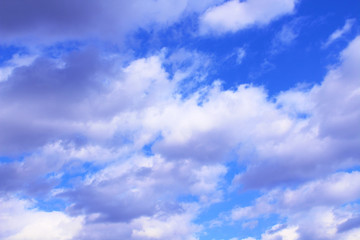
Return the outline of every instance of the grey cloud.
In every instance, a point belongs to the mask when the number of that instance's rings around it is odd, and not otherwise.
[[[165,157],[169,159],[184,159],[189,158],[205,163],[214,162],[225,161],[226,156],[236,143],[231,142],[231,137],[225,132],[221,130],[212,129],[214,130],[202,133],[192,133],[195,135],[183,144],[178,142],[174,143],[164,141],[160,141],[155,143],[152,149],[154,153],[159,153]]]
[[[56,196],[72,203],[67,209],[68,213],[75,215],[97,215],[88,222],[130,222],[135,219],[146,216],[151,217],[159,213],[162,215],[181,214],[184,210],[181,203],[177,202],[177,197],[183,194],[190,194],[195,197],[211,196],[218,190],[217,183],[220,181],[221,173],[217,173],[219,166],[209,166],[205,169],[200,165],[184,160],[180,160],[176,162],[165,162],[158,156],[146,158],[132,158],[121,164],[117,163],[110,165],[93,175],[89,175],[84,182],[80,182],[70,189],[66,189]],[[141,166],[143,161],[153,161],[152,166],[145,168]],[[222,167],[219,171],[223,171]]]
[[[74,189],[66,190],[57,196],[72,202],[71,206],[67,209],[69,213],[76,215],[87,214],[100,214],[94,221],[101,222],[128,222],[141,216],[150,216],[154,214],[158,211],[171,212],[175,212],[181,210],[178,204],[172,205],[172,201],[176,193],[184,190],[183,184],[189,184],[179,181],[181,177],[186,181],[177,170],[173,168],[166,170],[161,168],[157,170],[149,168],[144,171],[143,167],[138,168],[135,165],[122,175],[111,177],[107,179],[101,179],[101,176],[107,171],[105,167],[103,174],[95,175],[94,181],[90,184],[83,184],[77,185]],[[113,168],[110,165],[108,169]],[[176,185],[176,190],[173,189]]]
[[[132,228],[126,223],[117,223],[108,222],[104,223],[91,223],[85,224],[82,231],[77,236],[72,239],[77,240],[87,240],[90,238],[94,240],[112,240],[127,239],[131,239]]]
[[[90,30],[95,21],[97,13],[101,13],[101,5],[96,1],[91,0],[86,2],[66,0],[62,1],[55,1],[38,0],[34,1],[28,0],[21,1],[21,0],[8,1],[0,1],[0,32],[4,38],[21,37],[28,37],[28,35],[34,38],[45,35],[49,37],[52,35],[55,39],[59,33],[66,35],[76,35]]]
[[[114,41],[121,39],[129,32],[134,31],[139,27],[147,27],[154,23],[167,25],[176,21],[182,16],[187,13],[201,11],[216,2],[218,0],[201,1],[201,3],[193,3],[187,0],[175,1],[147,1],[137,0],[133,1],[115,0],[107,0],[103,1],[89,0],[85,2],[80,0],[47,1],[45,0],[16,0],[12,1],[0,0],[0,33],[2,36],[2,41],[16,41],[24,43],[35,42],[48,43],[72,39],[82,39],[85,37],[107,39]]]
[[[46,177],[47,174],[55,172],[60,169],[64,162],[63,160],[53,156],[38,156],[34,155],[24,159],[23,161],[7,163],[0,163],[0,179],[1,183],[0,188],[0,192],[4,193],[19,192],[25,193],[31,196],[43,195],[49,193],[50,190],[59,183],[59,179],[56,178]]]
[[[89,90],[97,91],[101,90],[101,82],[97,82],[95,74],[104,68],[104,62],[102,62],[96,52],[91,50],[72,52],[60,60],[64,62],[65,67],[60,67],[56,61],[48,58],[38,58],[31,66],[22,67],[15,69],[8,81],[1,82],[1,98],[7,100],[10,104],[16,101],[22,103],[34,102],[35,103],[40,103],[46,99],[49,104],[62,102],[66,103],[80,101],[85,95],[89,94]]]
[[[356,216],[354,217],[349,219],[343,223],[340,224],[337,228],[337,232],[340,233],[351,230],[352,229],[360,227],[360,216]]]
[[[80,187],[75,190],[59,195],[59,197],[64,197],[69,200],[73,204],[67,209],[70,214],[78,215],[96,213],[101,215],[95,221],[106,222],[126,222],[137,217],[155,214],[156,205],[150,197],[136,197],[136,194],[122,190],[123,186],[114,182],[107,183],[100,185],[95,188],[91,187]],[[119,190],[107,191],[107,188],[113,188],[118,186]]]
[[[344,169],[359,165],[359,160],[360,155],[357,149],[355,141],[342,142],[335,140],[325,143],[316,141],[307,143],[302,146],[300,145],[294,147],[289,139],[289,146],[284,145],[278,147],[287,147],[291,154],[275,154],[268,158],[258,159],[248,165],[246,171],[238,175],[235,181],[242,184],[245,189],[271,188],[275,186],[297,184],[320,176],[324,176],[338,169]]]
[[[66,66],[60,68],[55,60],[44,58],[39,58],[33,62],[30,66],[22,67],[15,69],[7,81],[0,82],[0,103],[2,107],[0,121],[0,128],[2,133],[0,137],[0,152],[5,153],[21,153],[40,146],[50,141],[54,141],[62,137],[65,138],[74,133],[72,126],[73,122],[80,119],[87,119],[90,115],[90,106],[85,107],[84,101],[96,95],[104,90],[103,85],[104,79],[99,79],[98,74],[106,69],[106,61],[101,61],[97,53],[91,50],[86,50],[73,53],[61,59]]]

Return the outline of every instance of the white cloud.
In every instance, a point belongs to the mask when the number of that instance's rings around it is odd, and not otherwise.
[[[273,20],[283,15],[292,13],[294,9],[296,2],[295,0],[248,0],[246,1],[233,0],[225,2],[221,5],[209,9],[200,17],[200,33],[203,34],[213,33],[218,34],[222,34],[228,32],[235,32],[254,25],[265,25],[269,23]]]
[[[213,166],[203,166],[198,170],[194,170],[195,179],[194,183],[190,188],[190,192],[195,195],[200,195],[200,202],[205,203],[213,203],[218,202],[222,200],[222,193],[219,189],[219,180],[226,174],[227,170],[223,165],[218,164]]]
[[[197,234],[202,230],[202,226],[193,222],[197,215],[200,207],[196,204],[182,204],[182,211],[178,212],[159,212],[153,216],[141,216],[129,222],[108,222],[104,223],[100,222],[90,222],[84,226],[84,230],[79,233],[74,239],[85,240],[90,239],[97,240],[101,240],[105,239],[110,240],[126,239],[143,240],[149,239],[154,240],[165,240],[169,239],[180,240],[198,240]]]
[[[74,183],[75,189],[62,189],[57,196],[66,198],[71,204],[67,210],[73,214],[86,214],[90,220],[119,222],[112,227],[127,226],[125,230],[116,230],[121,239],[144,238],[172,239],[174,233],[193,239],[197,228],[191,222],[195,216],[184,214],[183,206],[176,201],[179,196],[190,194],[204,205],[221,200],[221,181],[227,171],[223,165],[231,151],[238,153],[239,161],[247,165],[246,171],[238,175],[234,181],[247,187],[260,188],[312,180],[303,186],[294,189],[272,191],[261,198],[252,206],[233,210],[233,219],[252,218],[276,211],[281,207],[285,211],[293,210],[295,205],[305,207],[309,201],[316,205],[340,204],[355,200],[359,193],[358,185],[349,182],[360,182],[356,172],[334,175],[322,181],[313,180],[340,169],[358,165],[359,111],[359,52],[360,37],[357,37],[341,55],[342,61],[340,65],[331,69],[323,82],[306,91],[295,89],[283,93],[271,101],[263,88],[245,84],[231,90],[223,90],[220,82],[197,90],[186,96],[180,96],[178,84],[183,77],[172,79],[163,66],[164,56],[154,56],[136,60],[107,77],[108,83],[101,91],[70,101],[63,104],[66,110],[73,110],[68,114],[50,116],[54,105],[58,107],[71,96],[58,94],[61,89],[54,87],[45,92],[52,96],[34,100],[33,96],[42,96],[32,84],[36,79],[20,77],[30,75],[31,71],[18,72],[18,78],[29,81],[26,85],[14,78],[11,83],[1,82],[9,88],[1,88],[0,101],[7,107],[0,110],[7,124],[16,121],[22,128],[19,134],[29,130],[31,142],[35,141],[37,135],[52,133],[44,142],[58,140],[43,148],[45,158],[25,157],[24,162],[0,165],[3,179],[15,172],[33,173],[35,179],[48,173],[61,174],[63,163],[81,161],[104,163],[103,168],[95,173],[90,173],[84,181],[78,180]],[[76,57],[74,63],[65,65],[62,69],[53,69],[51,63],[46,62],[44,76],[54,76],[55,80],[64,81],[61,76],[76,73],[81,75],[72,64],[81,63]],[[17,143],[24,138],[9,139],[17,128],[9,128],[4,124],[1,129],[3,141]],[[98,231],[109,231],[110,227],[90,221],[85,227],[89,229],[91,225]],[[276,230],[278,236],[295,236],[292,222],[289,229]],[[142,147],[151,143],[151,156],[141,155]],[[176,221],[185,221],[184,229],[173,229]],[[77,135],[85,137],[89,142],[75,144]],[[85,81],[79,83],[80,90],[95,82]],[[7,91],[14,87],[27,90],[19,93]],[[32,109],[18,109],[16,104],[24,104]],[[298,118],[299,113],[309,114],[307,118]],[[33,66],[42,67],[37,62],[24,69],[28,70]],[[28,181],[21,181],[20,189],[24,190],[23,183]],[[5,97],[14,93],[10,101]],[[29,127],[27,122],[38,123]],[[66,139],[74,144],[65,145]],[[126,225],[128,221],[139,225]],[[348,186],[347,192],[343,192],[344,186]],[[267,232],[269,238],[276,236]],[[76,90],[76,97],[82,94]],[[323,197],[316,197],[320,191]],[[87,54],[82,60],[88,60]]]
[[[332,175],[326,179],[308,183],[298,189],[294,190],[289,190],[285,191],[282,202],[282,207],[295,208],[303,208],[308,206],[323,205],[337,205],[356,200],[360,195],[360,172],[353,172],[351,173],[339,173]]]
[[[236,62],[237,64],[241,64],[243,60],[246,55],[246,52],[244,48],[238,48],[236,52]]]
[[[194,240],[198,239],[195,234],[197,232],[201,229],[199,225],[192,223],[192,221],[196,215],[197,209],[196,205],[185,206],[186,210],[182,213],[168,216],[155,216],[151,218],[149,217],[142,217],[133,221],[135,227],[132,232],[133,239],[159,239],[164,240],[168,239],[181,240]]]
[[[295,33],[293,29],[291,27],[287,26],[283,26],[283,27],[279,33],[278,38],[279,41],[284,44],[288,45],[294,41],[297,37],[297,33]]]
[[[307,209],[303,211],[286,215],[286,222],[282,224],[277,224],[268,229],[261,236],[261,240],[273,240],[282,239],[301,240],[306,239],[321,240],[325,239],[332,240],[342,239],[351,240],[359,238],[360,231],[359,227],[360,223],[350,225],[343,231],[338,230],[345,224],[358,217],[355,212],[359,212],[359,206],[346,206],[341,208],[327,207],[316,207]]]
[[[280,30],[275,35],[272,41],[271,52],[272,54],[276,54],[282,51],[283,51],[294,43],[298,37],[303,24],[303,18],[298,17],[283,25]]]
[[[351,173],[336,173],[327,178],[307,183],[295,189],[273,190],[258,198],[253,206],[235,208],[232,212],[231,216],[233,220],[237,220],[263,217],[274,213],[279,215],[286,220],[286,224],[277,224],[262,235],[262,240],[276,239],[280,236],[286,239],[312,239],[316,240],[321,239],[356,239],[359,235],[360,218],[359,217],[360,209],[358,205],[352,202],[357,201],[360,195],[359,172]]]
[[[299,235],[297,232],[298,227],[294,226],[291,226],[287,227],[280,224],[274,226],[269,230],[266,233],[262,234],[261,239],[264,240],[275,240],[280,239],[293,240],[297,240],[299,239]]]
[[[299,235],[299,239],[312,239],[316,240],[325,239],[329,239],[333,240],[340,239],[355,239],[360,235],[359,225],[356,225],[351,228],[341,232],[338,230],[340,226],[346,222],[354,217],[354,213],[359,211],[358,207],[346,206],[342,208],[324,207],[318,207],[294,214],[288,216],[287,225],[297,227],[297,234]]]
[[[333,43],[335,41],[340,38],[345,34],[350,31],[352,27],[355,22],[355,19],[347,19],[344,25],[341,29],[338,29],[329,36],[328,40],[324,43],[323,47],[327,47]]]
[[[24,200],[13,198],[2,198],[0,201],[0,238],[6,240],[70,240],[82,229],[83,221],[83,217],[70,217],[63,213],[58,211],[46,212],[33,208],[34,203]]]
[[[324,179],[313,181],[305,184],[295,189],[288,189],[282,190],[276,189],[271,191],[256,199],[255,204],[251,206],[243,207],[239,207],[232,210],[231,215],[232,220],[237,220],[257,218],[261,216],[265,216],[272,213],[276,213],[282,215],[287,215],[299,211],[305,211],[314,207],[321,206],[339,206],[343,204],[357,200],[360,195],[360,172],[355,172],[349,173],[343,172],[334,174]]]
[[[255,148],[256,156],[246,172],[236,177],[236,181],[251,187],[267,187],[284,182],[304,180],[328,174],[336,169],[347,168],[358,164],[359,150],[356,146],[358,141],[360,129],[359,93],[359,80],[360,72],[357,66],[360,62],[360,55],[356,50],[360,44],[360,37],[356,37],[341,54],[341,64],[330,69],[323,82],[307,90],[289,90],[279,95],[278,104],[280,111],[284,111],[290,117],[289,122],[291,126],[283,137],[273,141],[268,138],[257,139]],[[318,168],[312,168],[316,161]],[[298,169],[296,173],[290,170],[294,168]],[[263,177],[258,178],[259,174]]]

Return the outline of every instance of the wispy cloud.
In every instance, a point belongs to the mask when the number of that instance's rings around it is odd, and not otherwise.
[[[295,19],[285,24],[281,27],[280,31],[277,32],[274,37],[271,44],[271,48],[270,52],[273,54],[276,54],[283,51],[294,43],[300,34],[301,29],[303,24],[303,18],[295,18]]]
[[[323,44],[324,49],[325,48],[332,44],[332,43],[340,38],[345,34],[350,31],[353,26],[355,22],[355,19],[347,19],[344,26],[340,29],[338,29],[329,36],[327,41]]]

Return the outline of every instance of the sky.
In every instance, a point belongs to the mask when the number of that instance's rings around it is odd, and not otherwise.
[[[334,1],[288,0],[86,0],[0,0],[0,239],[9,240],[287,240],[360,240],[360,2],[353,0]]]

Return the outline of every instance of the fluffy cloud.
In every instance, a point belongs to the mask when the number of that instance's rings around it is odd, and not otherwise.
[[[132,233],[133,239],[159,239],[190,240],[194,240],[198,239],[194,233],[198,232],[200,230],[200,226],[193,224],[192,221],[197,211],[196,206],[185,206],[186,211],[182,213],[168,216],[156,216],[152,218],[144,217],[135,220],[133,224],[136,226],[140,226],[140,228],[135,227]]]
[[[271,191],[257,199],[253,206],[234,208],[231,215],[233,220],[236,220],[250,218],[257,218],[258,216],[270,214],[270,213],[287,214],[294,211],[305,211],[310,208],[318,206],[339,206],[346,203],[356,201],[360,195],[360,184],[353,184],[359,182],[360,176],[360,172],[354,172],[350,173],[340,173],[334,174],[325,179],[310,182],[303,185],[296,189],[290,189],[282,190],[276,189]]]
[[[35,208],[33,208],[34,203],[24,200],[4,197],[0,199],[0,222],[1,226],[0,231],[0,238],[8,240],[33,240],[37,239],[50,240],[70,240],[82,229],[83,219],[82,217],[70,217],[62,212],[55,211],[49,212],[42,211]]]
[[[339,168],[347,168],[358,164],[360,153],[357,146],[360,131],[358,123],[360,119],[359,104],[359,69],[355,65],[360,62],[360,56],[356,50],[360,43],[360,38],[356,37],[341,54],[342,64],[330,70],[322,83],[306,91],[292,90],[282,93],[277,99],[277,103],[281,109],[294,116],[296,120],[292,122],[293,126],[281,140],[273,141],[257,141],[256,151],[258,158],[253,158],[254,162],[249,164],[246,172],[237,176],[235,181],[241,182],[246,187],[265,187],[285,182],[310,179],[317,176],[327,174]],[[305,118],[300,116],[305,114]]]
[[[170,239],[180,239],[193,240],[198,239],[196,236],[198,231],[201,230],[201,225],[194,224],[193,221],[198,211],[198,206],[195,204],[184,204],[182,207],[183,211],[175,213],[161,212],[151,217],[147,216],[143,216],[135,219],[129,222],[113,222],[107,223],[91,222],[83,226],[85,231],[81,231],[75,238],[81,240],[90,238],[96,240],[107,239],[105,240],[126,239],[134,239],[138,240],[155,239],[161,240]]]
[[[272,228],[262,235],[261,239],[264,240],[275,240],[279,239],[298,240],[299,238],[299,236],[297,232],[297,227],[295,226],[291,226],[289,227],[279,224],[272,227]]]
[[[269,1],[265,0],[249,0],[245,1],[234,0],[226,2],[221,5],[208,9],[202,16],[200,22],[200,33],[205,34],[209,33],[222,34],[228,32],[235,32],[249,27],[253,25],[264,25],[283,15],[292,13],[295,7],[297,1],[293,0],[273,0]]]
[[[121,163],[116,163],[108,166],[97,173],[88,175],[84,181],[76,184],[74,189],[63,189],[58,195],[58,197],[67,199],[73,204],[68,208],[68,212],[75,214],[86,212],[98,221],[118,222],[121,221],[126,222],[142,216],[146,216],[150,217],[159,213],[159,211],[167,213],[178,213],[183,211],[182,206],[175,200],[182,195],[186,196],[189,195],[199,199],[204,205],[221,200],[220,181],[226,169],[220,165],[206,166],[195,164],[187,160],[174,162],[168,162],[159,156],[146,157],[142,156],[135,156]],[[105,197],[108,201],[102,201]]]
[[[325,208],[327,213],[336,215],[329,231],[344,235],[353,232],[359,217],[344,210],[345,217],[338,217],[331,206],[358,200],[359,186],[348,182],[360,182],[358,172],[340,173],[326,177],[330,173],[359,165],[359,68],[360,56],[358,52],[360,41],[359,36],[342,52],[340,65],[331,68],[322,83],[309,89],[292,89],[270,99],[264,88],[245,84],[224,91],[220,80],[206,86],[201,84],[205,77],[209,58],[198,52],[189,52],[183,49],[174,54],[162,53],[124,63],[117,56],[105,57],[91,49],[79,50],[55,59],[40,57],[30,63],[15,65],[5,81],[0,81],[0,149],[1,153],[21,155],[27,152],[37,152],[26,155],[17,162],[1,163],[1,191],[35,195],[39,192],[48,196],[64,200],[68,205],[65,211],[72,216],[84,216],[84,230],[79,233],[78,239],[112,239],[108,234],[115,229],[116,239],[196,239],[196,232],[202,227],[192,223],[198,212],[223,198],[223,179],[227,172],[225,164],[233,153],[244,170],[237,175],[233,182],[246,188],[271,188],[275,186],[308,182],[296,188],[276,189],[258,199],[254,206],[235,209],[232,216],[234,220],[245,217],[252,218],[274,212],[281,208],[289,212],[307,208],[310,201],[315,215],[316,208]],[[270,2],[250,0],[246,2],[229,1],[206,12],[202,19],[202,27],[212,31],[214,26],[224,27],[225,31],[235,31],[251,25],[265,24],[279,16],[293,11],[295,1],[278,1]],[[264,239],[304,236],[306,215],[293,220],[289,218],[287,225],[277,226],[262,235]],[[61,22],[65,28],[57,33],[63,36],[76,34],[76,28],[88,22],[85,12],[68,30],[66,21],[49,22],[49,27],[36,30],[44,36]],[[161,14],[153,9],[156,4],[145,11],[154,11],[154,21],[163,23],[175,21],[185,10]],[[2,26],[7,38],[30,36],[17,22],[13,19],[15,28],[11,34]],[[178,200],[185,196],[202,206],[193,208]],[[63,213],[46,213],[40,211],[42,216],[58,216],[65,221],[68,217]],[[30,233],[25,229],[16,230],[13,235],[22,237]],[[184,93],[183,86],[195,75],[194,80]],[[222,22],[223,14],[234,17]],[[85,8],[92,8],[98,3],[90,2]],[[60,14],[66,7],[64,1],[59,8]],[[206,4],[192,7],[204,10]],[[246,11],[246,15],[237,15],[236,11]],[[96,34],[96,28],[84,31]],[[253,7],[257,4],[264,5],[260,9]],[[185,5],[175,9],[186,9]],[[74,235],[78,230],[68,232]]]
[[[262,240],[275,239],[280,236],[289,239],[303,240],[308,239],[312,239],[316,240],[325,239],[333,240],[338,239],[344,239],[348,240],[356,239],[359,237],[360,231],[357,225],[344,231],[339,231],[339,228],[344,224],[353,220],[354,216],[353,212],[359,210],[350,207],[346,208],[337,208],[317,207],[310,210],[289,216],[286,224],[276,226],[262,234]]]
[[[286,224],[277,224],[263,234],[261,239],[276,239],[280,236],[287,239],[355,239],[359,235],[358,226],[360,225],[359,216],[359,206],[355,204],[351,204],[359,199],[360,193],[360,189],[359,184],[353,184],[359,182],[359,172],[353,172],[351,173],[336,173],[327,178],[307,183],[295,189],[287,189],[283,190],[277,189],[269,192],[257,199],[253,206],[237,208],[233,209],[231,216],[233,220],[240,220],[250,218],[256,218],[266,216],[275,213],[286,219]]]

